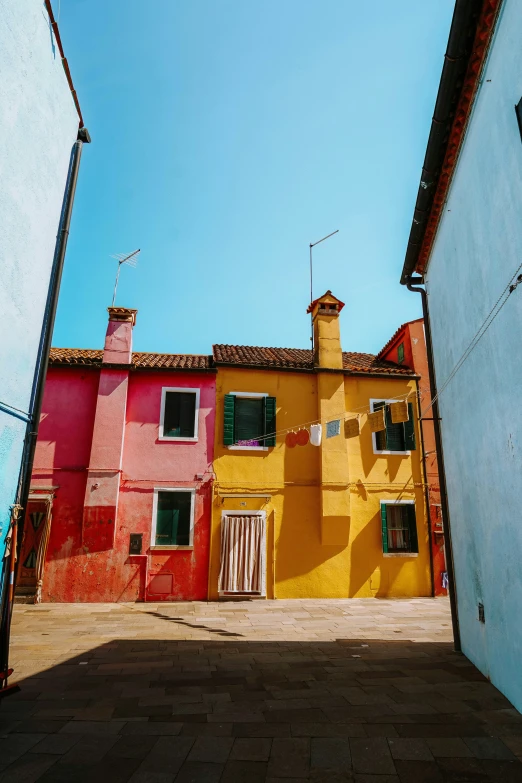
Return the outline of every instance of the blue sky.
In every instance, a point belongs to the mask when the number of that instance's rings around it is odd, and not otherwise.
[[[84,149],[53,344],[59,346],[102,347],[116,266],[110,255],[142,248],[137,269],[123,269],[116,304],[139,309],[134,336],[134,350],[208,354],[213,342],[309,348],[308,245],[337,228],[340,232],[314,250],[314,296],[329,289],[347,304],[340,319],[344,350],[377,352],[401,323],[420,316],[420,298],[398,285],[455,0],[365,0],[154,0],[52,0],[92,144]]]

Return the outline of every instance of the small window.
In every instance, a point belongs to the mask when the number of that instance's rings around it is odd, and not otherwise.
[[[401,364],[404,362],[404,343],[400,343],[397,350],[398,363]]]
[[[154,542],[153,546],[188,546],[192,543],[191,539],[193,511],[193,491],[171,491],[157,491],[157,498]]]
[[[384,553],[418,553],[418,546],[415,511],[415,507],[414,503],[381,503],[382,540]]]
[[[162,393],[162,401],[160,431],[160,438],[165,439],[186,440],[196,440],[198,433],[199,389],[183,389],[163,388]]]
[[[248,394],[234,393],[225,395],[224,406],[224,445],[251,448],[263,448],[275,446],[276,416],[276,399],[263,394]]]
[[[386,406],[385,416],[386,430],[375,433],[375,439],[374,443],[376,452],[404,452],[416,450],[413,413],[413,405],[408,402],[409,419],[407,422],[394,424],[391,420],[391,412],[385,401],[373,401],[371,410],[376,411]]]

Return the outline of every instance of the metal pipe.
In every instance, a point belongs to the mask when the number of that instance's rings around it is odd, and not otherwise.
[[[19,482],[17,505],[21,506],[21,515],[18,523],[17,540],[12,540],[12,547],[19,550],[23,537],[23,532],[42,405],[50,350],[69,231],[83,144],[91,141],[87,128],[81,128],[78,132],[78,137],[72,148],[59,225],[42,328],[35,369],[29,410],[30,418],[26,431]],[[14,602],[11,594],[14,590],[19,564],[19,559],[16,566],[12,584],[6,593],[6,575],[4,575],[3,605],[0,632],[0,670],[8,672],[8,664],[10,629]]]
[[[417,285],[423,283],[423,279],[419,277],[413,279],[410,275],[405,278],[405,283],[409,291],[421,294],[426,342],[430,391],[432,401],[433,420],[440,490],[441,508],[445,542],[446,564],[448,575],[448,585],[455,650],[461,653],[461,645],[456,588],[454,573],[453,551],[450,519],[444,463],[443,448],[440,423],[440,415],[437,394],[436,380],[433,357],[433,352],[427,295],[425,289]]]
[[[421,443],[420,443],[422,454],[422,464],[426,510],[427,522],[429,537],[429,558],[430,564],[431,594],[433,598],[435,594],[434,568],[432,542],[432,532],[429,497],[429,489],[426,466],[426,457],[424,441],[424,432],[423,421],[420,415],[420,397],[419,382],[416,378],[417,396],[417,402],[419,426],[420,437]]]

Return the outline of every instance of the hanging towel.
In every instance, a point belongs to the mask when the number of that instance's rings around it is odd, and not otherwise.
[[[391,420],[394,424],[406,422],[409,420],[408,402],[404,401],[398,401],[400,402],[391,403],[389,406],[391,414]]]
[[[308,430],[303,428],[298,431],[296,437],[297,445],[302,446],[306,446],[309,442],[309,438],[310,438]]]
[[[355,418],[352,418],[345,421],[345,436],[348,438],[356,437],[360,435],[359,417]]]
[[[315,446],[320,446],[322,438],[322,426],[319,424],[315,424],[310,426],[310,443]]]
[[[296,433],[292,431],[287,433],[285,440],[286,445],[290,448],[294,448],[296,446],[297,442],[297,433]]]
[[[330,438],[336,436],[340,434],[340,419],[327,422],[326,438]]]
[[[371,432],[377,432],[386,430],[384,410],[385,411],[384,407],[373,413],[368,413],[368,420],[370,427]]]
[[[237,516],[227,516],[222,520],[221,529],[221,564],[218,582],[218,588],[220,592],[241,593],[262,592],[262,552],[264,525],[262,516]]]

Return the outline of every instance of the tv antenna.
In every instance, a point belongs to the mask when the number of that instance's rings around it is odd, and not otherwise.
[[[313,260],[312,251],[315,246],[323,242],[340,231],[337,229],[316,242],[309,244],[309,248],[310,284],[310,302],[313,303]],[[313,319],[313,315],[311,312],[311,333],[312,355],[314,351],[314,338]],[[313,363],[313,357],[312,360]]]
[[[122,264],[126,264],[131,267],[135,268],[137,264],[137,257],[140,252],[142,252],[138,249],[129,254],[115,254],[110,257],[118,261],[118,266],[116,276],[114,289],[112,301],[112,307],[114,307],[119,279],[120,272]]]

